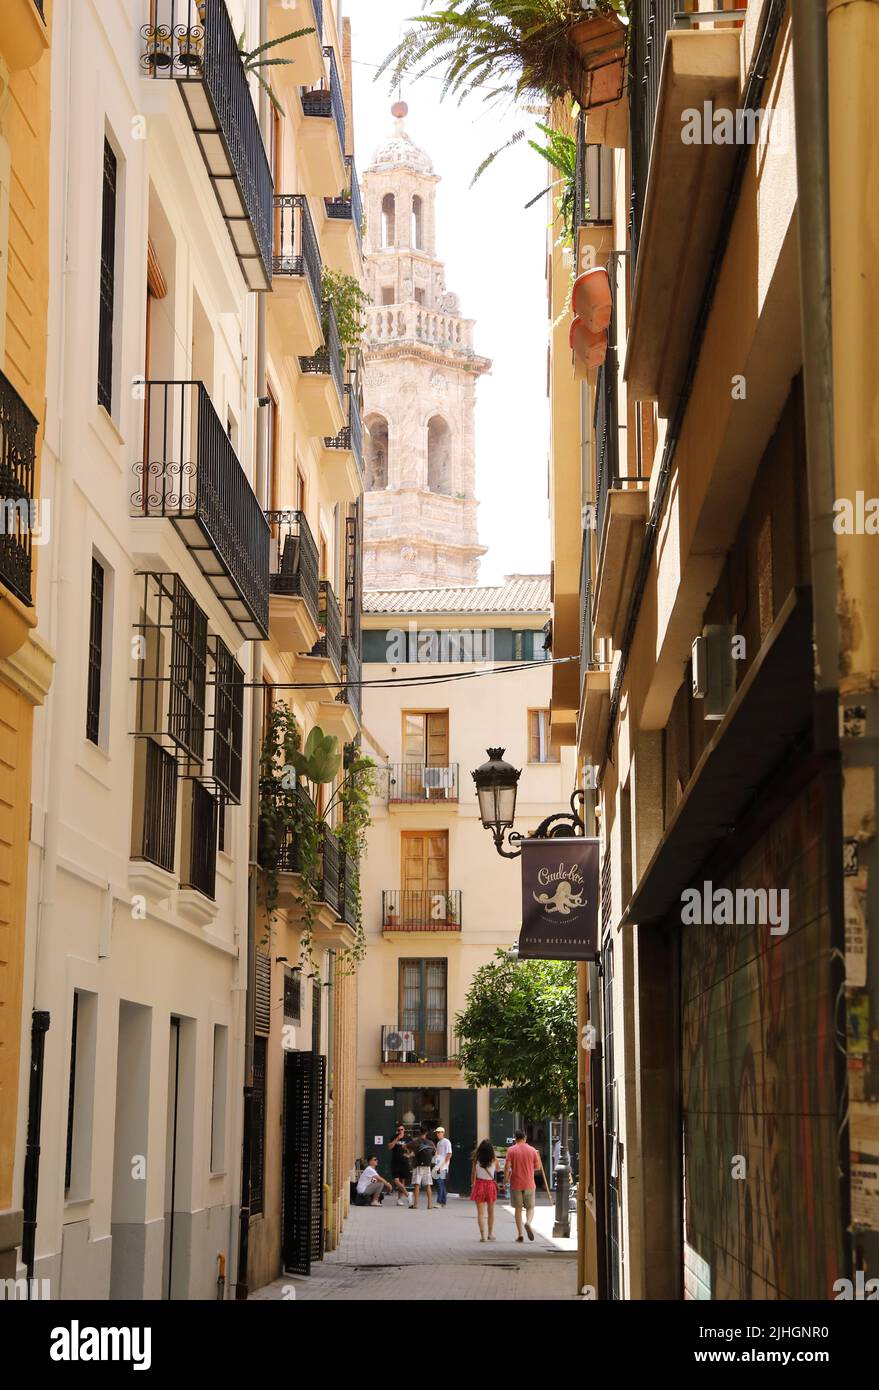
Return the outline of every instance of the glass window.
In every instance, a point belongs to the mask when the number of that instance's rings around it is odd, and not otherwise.
[[[559,750],[551,748],[550,741],[550,710],[530,710],[529,715],[529,761],[533,763],[557,763],[560,759]]]

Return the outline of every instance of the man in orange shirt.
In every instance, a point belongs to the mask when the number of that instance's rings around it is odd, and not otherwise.
[[[523,1242],[523,1210],[526,1214],[524,1229],[530,1241],[535,1240],[530,1218],[535,1206],[535,1173],[540,1170],[547,1192],[549,1188],[539,1152],[527,1143],[525,1133],[518,1129],[515,1134],[516,1143],[507,1150],[504,1166],[504,1180],[509,1189],[517,1226],[517,1242]]]

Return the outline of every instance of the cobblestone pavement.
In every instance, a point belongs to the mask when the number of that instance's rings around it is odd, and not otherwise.
[[[552,1239],[553,1210],[545,1203],[534,1213],[535,1242],[515,1243],[515,1219],[510,1207],[497,1203],[494,1242],[480,1243],[473,1204],[467,1200],[450,1198],[447,1208],[428,1211],[423,1205],[415,1212],[387,1201],[379,1209],[351,1208],[339,1248],[315,1266],[310,1278],[287,1276],[250,1295],[253,1300],[370,1300],[394,1302],[402,1300],[576,1300],[576,1242]]]

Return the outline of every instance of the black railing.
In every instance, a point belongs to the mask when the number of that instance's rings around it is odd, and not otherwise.
[[[173,872],[175,860],[177,791],[177,763],[173,754],[159,745],[155,740],[148,738],[143,741],[145,749],[145,768],[142,839],[139,857],[169,872]]]
[[[214,638],[214,674],[215,680],[213,746],[213,777],[224,799],[236,805],[240,804],[242,783],[244,672],[220,639]]]
[[[337,674],[341,675],[342,665],[342,628],[340,607],[329,581],[321,580],[319,588],[320,596],[319,625],[321,629],[321,636],[312,651],[311,655],[323,657],[331,661]]]
[[[587,674],[593,665],[592,622],[592,582],[591,569],[592,563],[591,532],[584,527],[581,554],[580,591],[579,599],[580,609],[580,680],[581,708],[585,690]]]
[[[323,0],[311,0],[314,15],[316,32],[319,40],[323,39]]]
[[[330,218],[353,221],[357,235],[358,244],[362,246],[363,226],[363,205],[355,163],[352,156],[346,156],[345,162],[348,173],[349,186],[344,193],[337,197],[326,197],[325,202],[327,214]]]
[[[248,636],[267,636],[268,629],[269,575],[269,526],[203,383],[152,381],[145,384],[144,460],[133,467],[137,485],[130,498],[135,515],[170,518],[226,607]]]
[[[462,899],[461,890],[436,891],[395,889],[383,891],[382,918],[383,928],[387,930],[406,931],[460,931],[462,923]]]
[[[599,368],[595,394],[595,406],[594,423],[596,470],[596,528],[597,544],[600,551],[609,490],[619,483],[619,453],[616,348],[609,346],[604,364]]]
[[[631,37],[630,120],[632,147],[632,183],[630,199],[630,225],[633,273],[638,252],[659,94],[661,69],[667,31],[673,27],[675,10],[680,8],[680,0],[634,0],[631,10]]]
[[[459,797],[459,764],[429,766],[415,761],[389,765],[387,772],[388,802],[411,804],[445,802],[457,802]]]
[[[302,874],[304,862],[301,834],[292,827],[287,833],[283,844],[279,847],[276,867],[279,873]],[[297,784],[293,794],[296,804],[296,817],[301,825],[313,824],[316,817],[316,808],[303,784]],[[263,795],[270,798],[271,787],[270,781],[263,789]],[[311,869],[310,876],[315,876],[315,869]]]
[[[345,685],[337,697],[339,702],[347,703],[357,718],[358,723],[362,723],[362,696],[361,681],[362,675],[361,658],[357,642],[348,635],[343,640],[343,657]]]
[[[343,853],[339,840],[332,832],[326,831],[322,838],[322,866],[320,892],[321,900],[341,917],[342,887],[341,881]]]
[[[305,115],[311,117],[330,118],[335,121],[341,150],[344,156],[346,141],[346,117],[343,93],[334,51],[331,46],[325,46],[323,51],[329,66],[329,77],[324,79],[319,87],[311,89],[303,88],[301,92],[302,107]]]
[[[267,512],[266,516],[272,530],[271,549],[270,589],[271,595],[302,597],[314,622],[318,623],[320,608],[319,585],[319,559],[318,550],[304,514],[299,510]]]
[[[322,320],[324,336],[324,345],[313,357],[299,357],[300,370],[307,375],[330,375],[335,383],[340,403],[344,400],[344,382],[343,355],[336,316],[333,306],[327,301],[322,306]]]
[[[251,224],[266,283],[270,280],[272,257],[272,176],[242,55],[224,0],[153,0],[150,23],[141,29],[144,46],[140,64],[151,77],[177,80],[183,84],[183,94],[224,218],[228,221],[236,251],[242,261],[247,259],[234,228],[241,215],[233,205],[238,202]],[[193,82],[201,85],[208,100],[191,98],[185,87]],[[220,137],[227,160],[217,159],[212,137]]]
[[[198,782],[192,782],[190,857],[189,866],[189,882],[182,886],[194,888],[211,900],[215,898],[218,815],[218,802],[209,790]]]
[[[594,224],[613,224],[613,150],[609,147],[585,142],[585,123],[582,116],[578,124],[577,145],[577,161],[575,185],[575,227]]]
[[[350,450],[354,457],[361,477],[363,473],[363,433],[359,402],[357,394],[352,385],[348,384],[343,388],[348,401],[348,424],[334,437],[326,437],[324,443],[327,448]]]
[[[0,371],[0,528],[0,581],[25,604],[31,606],[32,539],[36,518],[36,506],[34,498],[37,420],[4,374]]]
[[[322,258],[307,198],[301,194],[275,194],[274,202],[276,220],[275,235],[275,253],[273,257],[273,277],[303,277],[309,285],[317,314],[321,314],[322,298]]]
[[[359,913],[359,861],[344,851],[342,863],[341,908],[340,916],[345,923],[353,929],[357,928]]]
[[[34,0],[35,7],[45,23],[45,17],[44,0]]]
[[[421,1062],[437,1064],[455,1063],[460,1053],[460,1040],[455,1028],[439,1020],[436,1029],[421,1027],[408,1028],[404,1025],[390,1024],[381,1026],[381,1052],[383,1065],[413,1065]]]

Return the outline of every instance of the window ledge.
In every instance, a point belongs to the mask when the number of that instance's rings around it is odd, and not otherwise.
[[[130,860],[128,877],[130,890],[154,901],[163,901],[169,898],[177,886],[175,875],[146,860]]]
[[[213,923],[218,916],[219,910],[217,903],[209,899],[198,890],[190,888],[181,888],[177,897],[177,911],[181,917],[199,927],[206,927]]]

